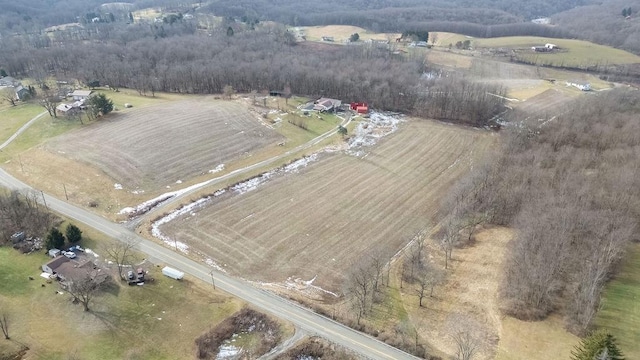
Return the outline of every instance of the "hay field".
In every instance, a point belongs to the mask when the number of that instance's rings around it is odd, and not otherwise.
[[[564,89],[556,87],[545,91],[522,102],[516,103],[510,103],[514,108],[528,114],[539,117],[539,118],[550,117],[563,113],[567,109],[564,105],[573,100],[578,96],[583,94],[578,92],[572,93],[571,89]]]
[[[519,56],[530,61],[533,61],[538,64],[550,64],[556,66],[561,66],[584,67],[598,65],[633,64],[640,63],[640,56],[622,50],[607,46],[595,44],[587,41],[567,39],[560,39],[537,37],[504,37],[485,39],[477,39],[473,40],[473,48],[514,48],[523,49]],[[543,46],[547,43],[552,43],[560,47],[562,50],[551,53],[534,53],[529,49],[533,46]]]
[[[273,130],[265,127],[241,104],[235,102],[215,100],[209,96],[171,102],[131,110],[125,113],[115,113],[92,125],[75,130],[52,140],[45,145],[45,149],[54,154],[97,167],[116,182],[122,184],[125,189],[145,188],[152,189],[205,173],[219,165],[224,164],[268,145],[281,141],[281,137]]]
[[[389,39],[393,40],[401,35],[397,33],[378,33],[370,32],[360,27],[344,25],[330,25],[326,26],[298,27],[305,32],[307,41],[320,41],[323,36],[334,37],[334,41],[337,43],[341,43],[347,41],[352,34],[358,33],[360,37],[360,41],[370,40],[368,39],[385,40]]]
[[[164,234],[206,254],[231,273],[253,280],[280,282],[292,276],[307,280],[315,278],[314,284],[339,293],[345,272],[354,261],[377,248],[390,255],[402,248],[416,232],[428,227],[437,210],[439,201],[451,184],[496,143],[497,135],[489,132],[424,120],[413,120],[402,125],[398,132],[385,139],[362,158],[341,154],[327,154],[298,173],[277,177],[256,190],[239,195],[225,194],[196,213],[178,218],[160,227]]]

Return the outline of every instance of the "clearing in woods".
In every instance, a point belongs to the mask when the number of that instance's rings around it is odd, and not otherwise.
[[[399,131],[375,147],[363,158],[342,153],[320,154],[321,159],[297,173],[276,177],[257,189],[240,195],[231,195],[229,191],[201,208],[161,226],[162,233],[208,256],[229,272],[252,280],[281,282],[290,277],[315,280],[314,284],[328,290],[339,292],[347,269],[362,256],[381,249],[388,257],[398,251],[419,231],[428,227],[437,210],[439,200],[451,184],[496,143],[497,135],[491,132],[424,120],[411,120],[401,126]]]
[[[583,67],[628,64],[640,63],[640,56],[618,49],[581,40],[548,38],[540,37],[515,36],[513,37],[503,37],[483,39],[472,39],[473,48],[503,48],[518,49],[517,56],[524,60],[540,65],[562,66],[569,67]],[[549,42],[558,46],[559,50],[547,53],[533,52],[530,47],[537,46],[543,46]]]
[[[236,102],[215,100],[211,97],[200,97],[187,100],[163,103],[158,105],[134,109],[126,113],[115,113],[89,127],[85,127],[56,138],[46,144],[44,149],[71,159],[95,166],[126,189],[157,189],[207,172],[262,147],[282,141],[282,137],[262,124],[241,104]]]
[[[391,39],[391,41],[400,36],[400,34],[394,33],[380,33],[370,32],[360,27],[344,25],[329,25],[327,26],[298,27],[299,29],[304,31],[307,40],[312,41],[320,41],[323,36],[333,37],[335,43],[342,43],[348,40],[353,33],[358,33],[361,41],[372,39],[381,40],[386,40]]]

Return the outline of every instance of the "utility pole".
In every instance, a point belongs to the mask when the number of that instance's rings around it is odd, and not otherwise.
[[[47,205],[45,197],[43,192],[41,189],[41,193],[43,200],[43,202],[46,208],[47,207],[48,209],[48,205]]]
[[[67,201],[69,200],[65,184],[63,182],[64,193],[65,191],[65,196]]]
[[[214,276],[213,275],[213,271],[212,269],[210,273],[211,277],[212,283],[214,290],[216,289]]]

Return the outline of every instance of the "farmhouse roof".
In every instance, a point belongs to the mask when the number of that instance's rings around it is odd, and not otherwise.
[[[70,95],[73,96],[88,96],[93,92],[90,90],[76,90]]]
[[[46,263],[46,267],[47,265],[52,271],[57,272],[57,269],[63,264],[70,261],[67,257],[63,256],[57,256],[57,257],[53,259]]]
[[[0,78],[0,86],[15,86],[20,84],[15,78],[8,76]]]
[[[90,260],[86,260],[85,262],[81,263],[70,262],[66,262],[59,265],[57,269],[54,270],[59,276],[66,280],[73,279],[78,279],[86,276],[90,276],[89,272],[92,270],[92,264]]]

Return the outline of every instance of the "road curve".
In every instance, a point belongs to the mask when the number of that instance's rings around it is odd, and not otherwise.
[[[88,211],[43,193],[42,198],[49,208],[99,231],[106,235],[117,239],[132,238],[138,242],[138,249],[153,259],[179,269],[189,275],[206,282],[210,282],[213,275],[217,287],[279,318],[289,321],[309,334],[315,334],[328,340],[352,350],[370,359],[418,359],[413,356],[356,331],[294,303],[266,291],[256,288],[244,281],[233,278],[210,268],[142,237],[120,225],[109,221]],[[7,173],[4,169],[0,169],[0,185],[14,190],[35,190]]]
[[[4,142],[5,143],[0,144],[0,150],[4,148],[12,142],[18,136],[28,128],[36,121],[47,113],[48,112],[44,111],[33,118],[26,123],[21,127],[8,139]]]

